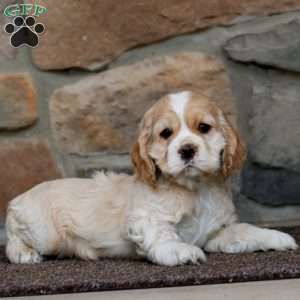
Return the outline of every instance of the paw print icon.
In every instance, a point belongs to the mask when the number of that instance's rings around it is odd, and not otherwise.
[[[21,16],[14,17],[13,23],[7,23],[4,29],[6,33],[11,34],[10,41],[12,46],[17,48],[23,45],[26,45],[30,47],[36,47],[39,42],[39,35],[43,33],[45,29],[44,25],[41,23],[36,23],[34,16],[29,16],[25,18]]]

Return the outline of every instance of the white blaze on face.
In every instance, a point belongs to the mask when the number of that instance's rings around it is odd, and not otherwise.
[[[169,95],[171,109],[175,112],[180,123],[180,128],[176,135],[170,143],[168,147],[167,160],[168,169],[170,174],[176,175],[185,170],[186,175],[193,176],[199,175],[199,171],[216,171],[220,166],[219,152],[224,147],[225,141],[221,133],[217,132],[212,133],[204,137],[192,131],[188,126],[185,119],[188,118],[188,104],[191,98],[191,92],[181,92],[179,93]],[[192,144],[196,150],[194,157],[188,162],[181,158],[179,151],[186,144]],[[212,116],[205,116],[207,122],[211,120]]]
[[[181,157],[178,151],[184,144],[191,143],[193,139],[193,135],[194,135],[188,127],[185,121],[185,112],[190,96],[190,92],[185,91],[178,93],[169,95],[171,108],[176,114],[179,120],[180,124],[180,128],[177,134],[170,144],[168,150],[168,154],[167,161],[169,169],[171,174],[176,174],[183,170],[186,165],[185,161],[181,159]]]

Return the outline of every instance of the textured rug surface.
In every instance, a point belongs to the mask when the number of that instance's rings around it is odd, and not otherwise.
[[[300,250],[285,252],[259,252],[251,254],[208,254],[207,263],[200,265],[190,265],[175,267],[163,267],[155,265],[143,260],[103,259],[96,262],[87,262],[73,259],[55,260],[48,260],[38,265],[18,265],[10,264],[6,259],[3,246],[0,250],[0,297],[9,296],[39,295],[64,293],[98,291],[120,289],[147,288],[209,284],[290,278],[300,277]],[[300,244],[300,227],[282,229],[292,234]]]

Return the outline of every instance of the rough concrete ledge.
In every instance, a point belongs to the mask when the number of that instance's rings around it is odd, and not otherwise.
[[[164,267],[155,265],[143,260],[115,259],[104,258],[94,262],[90,262],[72,259],[57,260],[50,259],[40,264],[32,265],[18,265],[10,264],[5,257],[4,248],[0,248],[0,297],[11,296],[39,295],[52,294],[101,291],[127,289],[168,287],[177,286],[199,285],[250,281],[295,278],[300,278],[300,250],[292,252],[260,252],[249,254],[209,254],[207,263],[198,265],[187,265],[175,267]],[[284,229],[300,241],[300,227]]]

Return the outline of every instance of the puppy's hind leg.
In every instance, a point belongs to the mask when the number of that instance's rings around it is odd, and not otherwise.
[[[206,242],[205,249],[208,252],[216,252],[235,253],[260,251],[275,250],[283,251],[286,250],[294,250],[298,247],[294,239],[289,235],[285,233],[275,230],[267,229],[260,228],[253,225],[248,224],[244,223],[235,223],[237,224],[232,224],[220,231],[216,236]]]
[[[38,263],[42,261],[42,257],[37,251],[30,247],[25,244],[25,243],[19,235],[18,229],[19,225],[17,221],[14,218],[13,214],[8,214],[6,222],[7,239],[6,250],[6,254],[11,263]]]
[[[21,263],[23,264],[28,263],[38,263],[42,261],[42,258],[39,253],[32,248],[29,247],[25,245],[23,241],[17,237],[13,237],[15,238],[10,238],[7,243],[6,250],[6,254],[11,263]]]

